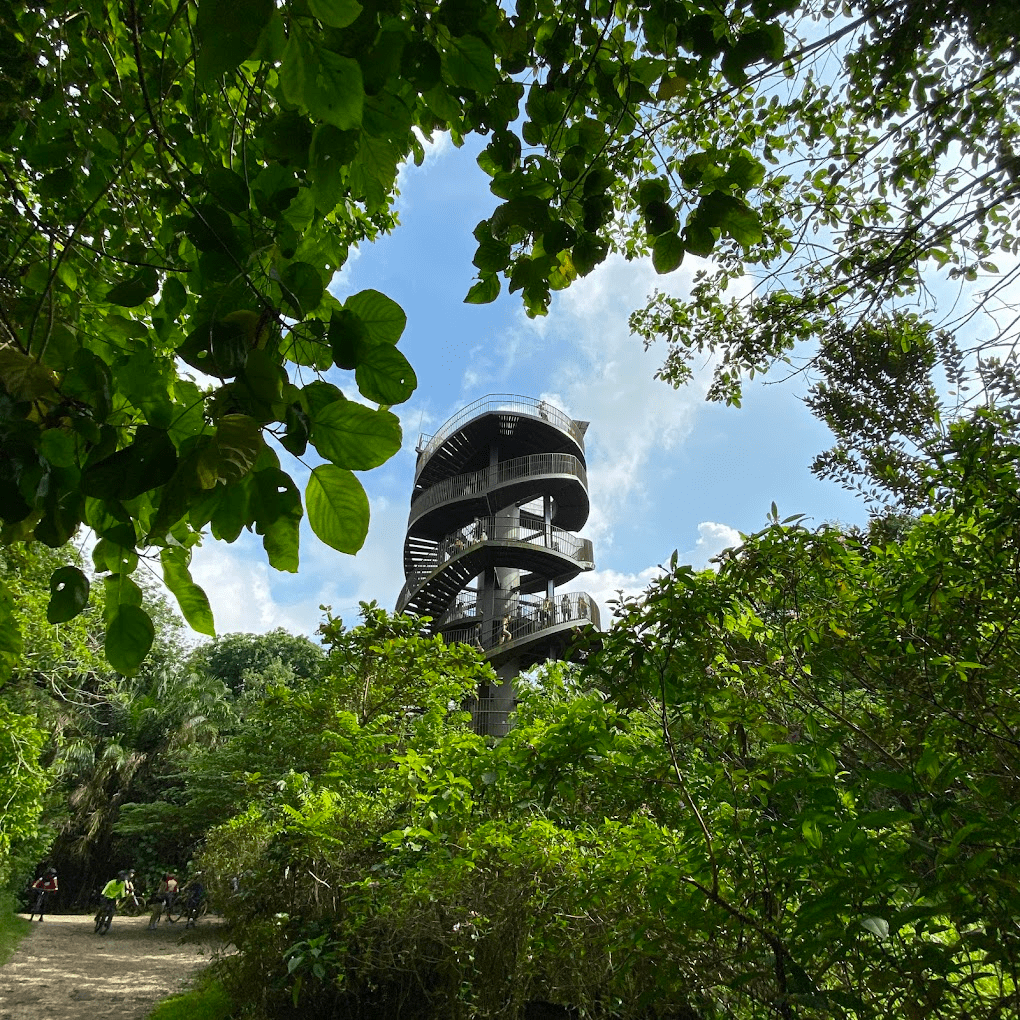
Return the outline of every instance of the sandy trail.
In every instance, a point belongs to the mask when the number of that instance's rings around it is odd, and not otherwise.
[[[95,935],[93,915],[49,915],[43,923],[36,922],[10,961],[0,969],[0,1020],[83,1020],[107,1016],[119,1020],[142,1020],[159,1000],[181,989],[193,972],[211,959],[214,949],[223,949],[223,925],[203,918],[198,927],[185,933],[182,922],[172,926],[163,923],[156,932],[147,931],[148,917],[116,916],[107,935]]]

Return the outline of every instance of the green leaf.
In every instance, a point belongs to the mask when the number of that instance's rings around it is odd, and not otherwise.
[[[141,607],[143,600],[143,594],[141,588],[126,573],[114,573],[104,578],[104,618],[107,624],[113,619],[120,606],[127,605]]]
[[[211,637],[216,637],[212,611],[207,597],[202,588],[193,581],[188,566],[189,555],[182,547],[163,548],[160,555],[163,571],[163,577],[167,587],[174,595],[186,621],[193,630]]]
[[[54,378],[52,373],[37,361],[12,347],[2,347],[0,351],[0,381],[11,396],[20,401],[32,401],[54,392]]]
[[[483,238],[479,243],[473,263],[482,273],[493,273],[503,270],[509,265],[511,252],[510,245],[492,238]]]
[[[720,219],[720,226],[731,235],[736,242],[746,247],[759,243],[763,236],[761,222],[757,212],[743,203],[735,202]]]
[[[243,380],[256,399],[268,405],[274,404],[281,399],[286,375],[280,365],[264,350],[258,349],[249,352],[243,376]]]
[[[73,566],[65,566],[55,570],[51,575],[49,583],[51,593],[46,612],[47,621],[52,624],[67,622],[79,614],[87,605],[90,586],[88,578],[81,570]]]
[[[248,519],[249,492],[246,479],[217,489],[218,499],[209,523],[214,538],[231,543],[236,541]]]
[[[372,342],[394,344],[398,342],[406,325],[406,315],[399,304],[377,290],[367,289],[347,298],[344,307],[358,316],[363,325],[368,339]]]
[[[492,47],[476,35],[468,34],[452,40],[451,48],[443,52],[445,68],[454,83],[458,86],[486,94],[493,90],[500,81],[500,76],[496,66]]]
[[[343,392],[335,385],[320,379],[310,382],[300,390],[300,397],[302,405],[309,417],[314,419],[319,412],[328,405],[345,399]]]
[[[314,533],[326,544],[340,552],[354,554],[362,547],[369,527],[370,513],[368,499],[360,482],[351,472],[330,464],[317,467],[312,472],[306,488],[305,497],[309,522]]]
[[[285,302],[293,309],[297,317],[303,317],[314,311],[321,301],[324,290],[323,280],[315,267],[305,262],[292,262],[283,270],[280,280]]]
[[[361,67],[355,59],[342,56],[310,41],[301,30],[293,30],[286,49],[280,74],[281,85],[289,102],[304,107],[313,118],[324,121],[343,130],[351,129],[361,126],[365,96]]]
[[[141,608],[133,605],[120,605],[108,626],[104,646],[106,657],[111,666],[124,675],[133,675],[141,664],[151,647],[154,637],[154,629],[153,624],[147,613]]]
[[[76,444],[74,436],[60,428],[51,428],[42,433],[39,439],[39,450],[52,465],[60,467],[68,467],[75,463],[76,457]]]
[[[652,201],[643,209],[646,230],[650,236],[657,236],[675,230],[677,223],[677,216],[675,210],[665,201]]]
[[[248,415],[228,414],[219,419],[214,443],[203,451],[202,463],[214,472],[212,484],[204,487],[210,488],[218,480],[228,484],[239,480],[250,471],[265,444],[258,423]]]
[[[216,203],[229,212],[238,215],[245,213],[250,206],[250,195],[248,187],[244,179],[234,171],[222,165],[213,165],[202,171],[209,193],[216,199]]]
[[[139,424],[131,445],[86,468],[81,475],[81,488],[84,494],[110,500],[129,500],[166,483],[173,475],[177,462],[177,451],[165,430]]]
[[[309,417],[299,405],[290,405],[287,409],[285,419],[286,431],[285,435],[279,438],[280,444],[294,456],[300,457],[304,454],[310,434],[311,423]]]
[[[877,917],[869,917],[862,920],[862,926],[875,935],[882,941],[888,940],[890,933],[890,925],[885,919]]]
[[[160,288],[156,271],[150,268],[146,268],[141,270],[133,276],[122,281],[109,290],[106,295],[106,300],[110,303],[125,307],[135,307],[142,304]]]
[[[335,28],[344,28],[353,23],[361,15],[362,5],[355,0],[308,0],[309,8],[313,16],[326,25]]]
[[[256,472],[253,477],[255,484],[249,504],[255,518],[256,530],[263,538],[263,545],[271,566],[280,571],[297,572],[299,565],[300,522],[303,512],[299,491],[290,476],[278,468],[268,468]]]
[[[680,266],[684,255],[684,243],[675,230],[657,237],[653,245],[653,265],[656,272],[661,275],[672,272]]]
[[[353,470],[366,470],[379,466],[400,450],[402,437],[399,419],[391,412],[371,409],[352,401],[343,400],[327,405],[312,416],[311,442],[322,456],[338,467]]]
[[[417,385],[415,373],[404,355],[395,347],[388,344],[376,344],[368,347],[361,355],[355,376],[359,390],[365,398],[380,404],[391,405],[402,403],[411,396]]]
[[[345,370],[353,370],[357,367],[362,352],[371,345],[367,343],[368,335],[366,327],[360,316],[347,307],[332,313],[329,326],[328,339],[334,362],[338,368]]]
[[[223,73],[236,67],[255,50],[264,27],[268,24],[274,11],[274,0],[199,0],[195,29],[199,42],[199,50],[196,62],[196,73],[200,82],[209,83]]]

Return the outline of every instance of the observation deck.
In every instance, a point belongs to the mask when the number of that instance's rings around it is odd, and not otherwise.
[[[587,593],[556,594],[556,588],[595,566],[591,542],[574,534],[587,520],[590,509],[584,443],[588,422],[576,421],[546,401],[517,395],[491,394],[460,410],[433,435],[420,438],[403,558],[405,578],[396,611],[432,617],[432,632],[479,647],[496,670],[501,683],[477,697],[476,727],[481,732],[504,733],[514,701],[511,680],[523,670],[549,658],[562,658],[579,627],[600,624],[597,604]]]

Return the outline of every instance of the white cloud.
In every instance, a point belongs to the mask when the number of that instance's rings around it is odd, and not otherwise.
[[[603,628],[607,627],[612,617],[613,608],[611,602],[623,596],[638,596],[645,592],[649,585],[664,573],[663,565],[654,565],[632,574],[611,569],[593,571],[581,574],[573,581],[563,586],[564,591],[584,591],[591,595],[600,607]],[[703,522],[698,525],[698,539],[692,549],[678,552],[678,563],[690,565],[696,570],[712,568],[711,559],[721,553],[724,549],[741,545],[741,537],[738,531],[727,525],[714,522]]]
[[[703,522],[698,525],[699,537],[693,549],[678,554],[678,562],[690,565],[698,571],[712,566],[710,560],[720,554],[725,549],[742,545],[741,535],[736,529],[724,524],[712,522]]]
[[[191,570],[193,578],[208,594],[219,634],[240,631],[262,633],[279,627],[313,636],[323,616],[319,605],[332,605],[333,615],[343,617],[348,624],[356,622],[358,602],[375,600],[391,611],[403,582],[402,550],[406,508],[374,494],[371,499],[372,520],[366,544],[355,558],[339,553],[321,543],[306,525],[302,527],[300,574],[281,573],[270,567],[258,536],[245,532],[233,546],[207,538],[204,544],[194,550]]]
[[[641,501],[652,481],[648,467],[655,451],[673,449],[689,435],[707,389],[711,367],[708,363],[680,392],[653,378],[662,352],[645,353],[640,340],[631,334],[627,318],[657,285],[676,293],[687,289],[697,266],[689,266],[665,279],[656,275],[648,260],[629,262],[615,255],[586,278],[579,280],[558,298],[546,324],[538,328],[540,357],[547,358],[550,346],[568,344],[571,349],[567,356],[558,358],[558,368],[543,380],[548,390],[541,395],[575,417],[592,421],[586,440],[593,511],[585,533],[605,546],[611,542],[615,523],[623,516],[640,512]]]
[[[399,165],[396,186],[400,195],[396,204],[398,211],[405,211],[411,206],[404,194],[408,186],[408,178],[414,175],[423,173],[427,174],[444,155],[454,149],[449,131],[434,131],[430,139],[417,127],[412,128],[425,152],[425,157],[421,167],[416,164],[412,158]]]
[[[650,583],[662,574],[662,567],[652,566],[635,573],[626,573],[610,569],[592,571],[581,575],[573,581],[563,586],[561,590],[585,592],[593,598],[600,608],[602,629],[606,629],[612,619],[613,609],[611,602],[619,600],[621,596],[639,596],[645,591]]]

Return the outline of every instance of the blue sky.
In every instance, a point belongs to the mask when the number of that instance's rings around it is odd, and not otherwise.
[[[783,516],[802,512],[814,521],[864,522],[867,509],[852,495],[809,474],[812,456],[829,445],[830,436],[799,401],[806,384],[802,379],[776,385],[749,384],[741,410],[704,402],[710,368],[708,364],[679,392],[652,378],[663,354],[628,334],[627,317],[656,286],[682,295],[697,267],[690,260],[669,277],[657,277],[648,262],[628,263],[615,257],[555,298],[548,318],[528,320],[517,296],[505,294],[488,306],[465,305],[462,300],[473,280],[474,227],[497,203],[475,161],[480,139],[459,150],[440,137],[421,168],[407,167],[401,174],[400,228],[392,235],[355,253],[330,288],[341,298],[365,288],[378,288],[402,304],[409,321],[400,345],[420,380],[416,394],[397,410],[405,432],[402,451],[383,467],[362,475],[372,505],[372,524],[364,549],[354,558],[325,547],[303,526],[300,574],[281,574],[268,567],[258,537],[245,533],[231,546],[209,539],[195,554],[192,571],[211,599],[219,633],[268,630],[281,625],[294,632],[315,633],[324,603],[353,624],[359,601],[373,599],[391,609],[403,582],[402,547],[419,432],[432,433],[461,407],[486,393],[505,392],[545,398],[579,419],[591,421],[587,444],[592,514],[585,532],[595,542],[597,569],[569,587],[591,592],[604,608],[617,589],[639,592],[674,550],[699,569],[740,534],[761,528],[774,500]],[[336,371],[329,378],[354,396],[353,378]],[[292,461],[289,467],[302,487],[307,473]]]

